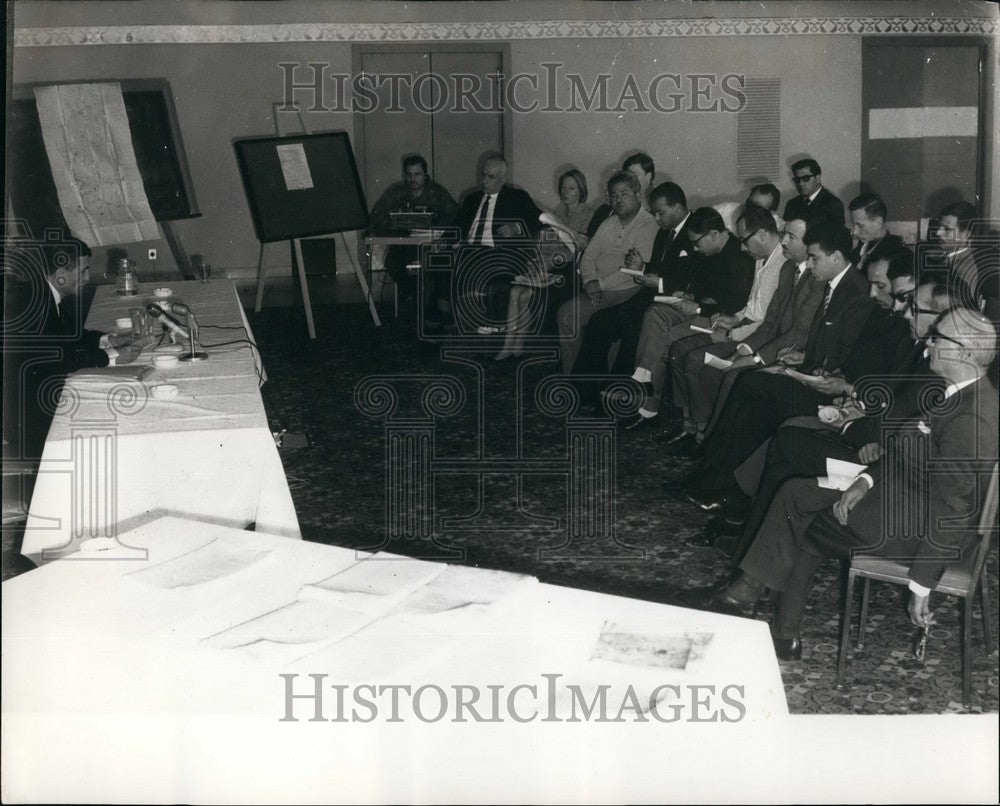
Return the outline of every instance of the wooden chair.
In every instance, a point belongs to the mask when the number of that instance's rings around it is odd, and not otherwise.
[[[973,599],[978,587],[981,595],[985,650],[988,656],[993,650],[993,638],[985,561],[989,550],[990,538],[995,529],[998,507],[998,469],[994,466],[978,527],[980,541],[971,561],[948,569],[934,588],[935,592],[959,597],[964,600],[962,639],[962,681],[963,703],[968,708],[971,702],[971,644]],[[856,555],[850,562],[847,584],[837,671],[837,686],[841,687],[845,668],[855,582],[859,578],[864,579],[859,625],[858,650],[863,647],[871,579],[905,586],[909,584],[908,565],[874,555]]]

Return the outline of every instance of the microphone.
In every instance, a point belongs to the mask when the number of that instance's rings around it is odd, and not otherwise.
[[[185,339],[189,339],[190,335],[188,331],[182,327],[178,322],[164,312],[161,308],[151,302],[146,307],[146,311],[153,319],[166,327],[178,335]]]
[[[181,361],[200,361],[208,358],[207,352],[198,349],[198,343],[199,327],[194,313],[189,306],[181,302],[166,302],[160,304],[159,309],[163,311],[165,305],[170,314],[165,311],[163,315],[172,320],[171,314],[183,320],[188,327],[190,335],[184,334],[189,341],[190,350],[189,354],[180,357]]]

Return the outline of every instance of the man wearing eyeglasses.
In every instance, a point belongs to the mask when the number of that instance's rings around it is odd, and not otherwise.
[[[736,222],[737,237],[743,250],[756,261],[754,277],[747,304],[735,314],[716,313],[711,318],[713,330],[711,334],[696,334],[675,342],[669,351],[673,390],[673,406],[682,409],[683,420],[668,439],[668,454],[696,455],[722,379],[721,369],[705,365],[708,354],[726,360],[737,352],[737,346],[752,335],[763,321],[777,286],[780,272],[787,261],[782,250],[782,241],[770,211],[758,207],[750,207]]]
[[[857,549],[903,560],[909,564],[909,615],[914,625],[925,629],[930,623],[929,594],[949,567],[962,563],[975,548],[977,523],[990,473],[997,460],[997,392],[984,376],[996,353],[996,329],[976,311],[960,308],[948,311],[928,338],[929,368],[945,382],[944,402],[908,420],[885,454],[877,459],[830,506],[831,492],[818,487],[815,479],[791,479],[780,488],[755,541],[740,564],[742,575],[716,594],[712,608],[742,613],[757,601],[764,587],[781,593],[780,605],[771,628],[777,656],[784,660],[801,658],[799,627],[815,570],[824,557],[847,558]],[[882,502],[890,503],[896,513],[894,532],[886,532],[887,515]]]
[[[822,173],[819,163],[813,159],[807,157],[792,164],[792,180],[798,195],[787,202],[783,216],[786,221],[796,218],[801,218],[809,224],[821,220],[827,220],[843,226],[845,219],[843,203],[833,194],[822,186]]]
[[[737,562],[756,536],[776,492],[787,479],[794,477],[814,477],[825,475],[827,458],[869,464],[881,455],[883,440],[883,423],[897,423],[916,415],[935,387],[943,394],[940,377],[931,373],[926,356],[924,340],[933,323],[954,304],[946,286],[942,280],[923,283],[915,292],[899,292],[905,300],[902,314],[909,322],[910,338],[898,345],[893,365],[887,375],[873,374],[826,407],[827,420],[822,420],[817,416],[794,418],[786,421],[770,440],[743,463],[734,473],[741,489],[755,499],[746,513],[725,512],[689,543],[701,546],[714,545]],[[913,258],[911,253],[902,253],[893,259],[889,272],[898,288],[913,287]],[[858,349],[870,351],[874,348],[862,346]]]
[[[627,430],[643,430],[657,425],[661,398],[667,376],[667,362],[671,345],[676,341],[693,334],[692,325],[711,330],[711,317],[717,313],[733,315],[745,306],[749,297],[754,275],[754,262],[741,249],[740,243],[726,228],[719,213],[711,207],[702,207],[691,214],[687,224],[692,249],[700,258],[690,289],[668,302],[655,303],[645,313],[636,356],[636,367],[632,377],[644,386],[646,397],[635,418],[625,426]]]

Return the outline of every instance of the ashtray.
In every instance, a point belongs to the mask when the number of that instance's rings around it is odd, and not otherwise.
[[[179,357],[174,354],[165,353],[163,354],[157,354],[153,356],[153,364],[158,369],[170,369],[176,367],[179,362]]]
[[[168,384],[154,385],[151,389],[152,396],[156,399],[164,400],[176,398],[178,394],[178,388],[176,385]]]

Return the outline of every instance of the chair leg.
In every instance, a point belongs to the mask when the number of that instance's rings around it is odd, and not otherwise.
[[[986,565],[984,564],[980,580],[980,588],[983,626],[984,634],[984,646],[987,656],[991,655],[994,649],[992,615],[990,609],[987,572]]]
[[[855,647],[859,651],[864,648],[865,638],[865,627],[867,622],[870,588],[871,579],[865,578],[863,583],[861,607],[859,619],[859,626],[858,639]]]
[[[964,597],[964,620],[962,634],[962,694],[963,704],[967,709],[971,704],[971,672],[972,660],[971,653],[973,596]]]
[[[840,647],[837,664],[836,685],[839,688],[843,687],[843,678],[845,670],[853,605],[855,577],[854,573],[849,570],[845,596],[845,602],[843,610]]]

